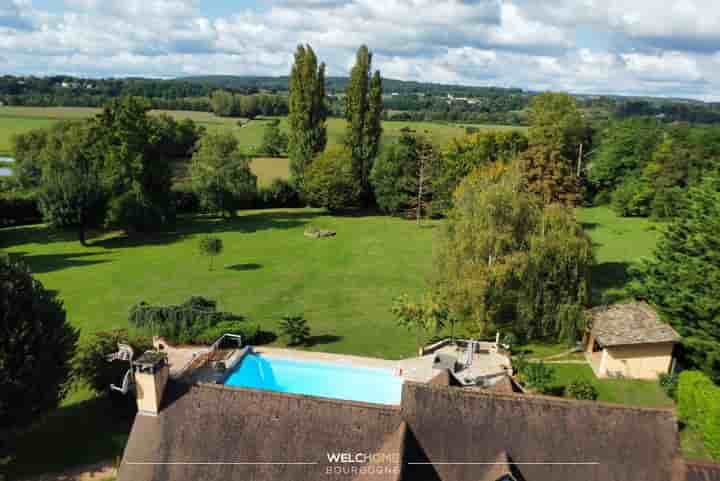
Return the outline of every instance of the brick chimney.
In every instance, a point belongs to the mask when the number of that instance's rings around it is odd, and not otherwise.
[[[155,416],[159,413],[165,388],[169,377],[169,368],[166,354],[161,352],[153,351],[148,351],[133,362],[137,401],[139,414],[142,414]]]

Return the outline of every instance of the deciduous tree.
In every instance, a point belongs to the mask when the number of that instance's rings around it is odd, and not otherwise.
[[[318,65],[317,57],[311,47],[300,45],[296,50],[294,64],[291,71],[289,82],[289,143],[288,147],[292,174],[295,182],[302,187],[306,169],[316,155],[324,150],[327,143],[327,134],[326,125],[327,111],[325,101],[325,63]]]
[[[357,52],[356,62],[350,73],[350,77],[346,92],[346,103],[345,114],[347,122],[345,142],[352,154],[353,172],[360,185],[361,193],[361,198],[364,204],[369,204],[371,194],[370,175],[373,163],[378,154],[382,132],[381,118],[383,109],[382,96],[382,82],[379,70],[372,74],[372,55],[364,44]]]
[[[191,171],[193,188],[200,200],[201,205],[204,211],[232,215],[245,203],[248,203],[257,189],[257,178],[250,169],[249,159],[240,152],[238,142],[234,135],[228,131],[223,133],[208,133],[200,141],[198,151],[193,155]]]
[[[303,194],[308,203],[313,206],[326,208],[332,211],[340,210],[357,205],[360,190],[357,180],[353,175],[351,155],[349,151],[342,147],[331,147],[316,158],[308,168],[305,175]]]
[[[13,432],[26,427],[49,411],[57,407],[66,394],[71,374],[71,361],[75,353],[79,332],[69,325],[64,308],[54,292],[48,290],[30,274],[26,267],[20,264],[0,260],[0,447]]]

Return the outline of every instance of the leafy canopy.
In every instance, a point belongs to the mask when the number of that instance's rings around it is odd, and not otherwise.
[[[62,302],[57,299],[55,293],[44,288],[42,284],[31,275],[25,266],[0,259],[0,446],[5,435],[28,426],[46,413],[57,407],[67,392],[71,375],[71,361],[75,353],[79,332],[69,325]]]

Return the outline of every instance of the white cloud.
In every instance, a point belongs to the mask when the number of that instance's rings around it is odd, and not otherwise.
[[[442,82],[590,92],[677,95],[711,98],[720,88],[720,41],[720,14],[720,7],[703,0],[543,0],[273,0],[262,10],[245,9],[219,19],[206,15],[199,0],[66,0],[64,11],[53,13],[34,8],[29,0],[0,0],[0,55],[6,59],[0,73],[65,73],[94,76],[147,75],[165,77],[192,74],[235,74],[282,75],[288,72],[296,44],[310,42],[328,66],[330,75],[345,75],[358,45],[367,44],[376,54],[376,64],[387,77]],[[578,41],[577,29],[583,25],[613,40],[608,44]]]

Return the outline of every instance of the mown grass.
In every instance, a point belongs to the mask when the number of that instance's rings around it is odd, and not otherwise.
[[[578,380],[590,381],[598,390],[598,401],[634,406],[671,408],[673,404],[672,400],[667,397],[660,387],[658,381],[649,381],[625,379],[597,379],[589,365],[581,364],[548,364],[555,371],[555,378],[552,391],[560,392],[572,382]]]
[[[319,210],[300,209],[296,210],[250,211],[230,220],[196,217],[181,219],[176,232],[148,239],[106,238],[94,241],[90,247],[83,249],[71,233],[51,233],[43,225],[0,230],[0,247],[27,264],[47,288],[56,290],[65,303],[70,321],[85,335],[110,328],[128,327],[128,308],[142,300],[154,303],[179,303],[194,295],[202,295],[219,300],[221,308],[238,314],[270,331],[277,331],[279,321],[284,314],[304,313],[315,336],[309,349],[391,358],[398,358],[415,351],[414,339],[396,325],[390,310],[392,299],[405,291],[414,295],[422,289],[431,265],[433,222],[423,229],[408,221],[381,216],[330,216]],[[225,251],[215,264],[223,267],[210,272],[206,261],[197,254],[198,237],[210,233],[223,239]],[[311,240],[303,236],[304,228],[315,221],[338,233],[333,239]]]
[[[663,230],[663,225],[644,218],[624,218],[617,215],[607,206],[578,209],[578,218],[593,242],[596,259],[591,275],[593,304],[611,303],[628,299],[626,288],[630,280],[630,268],[644,258],[651,256]]]

